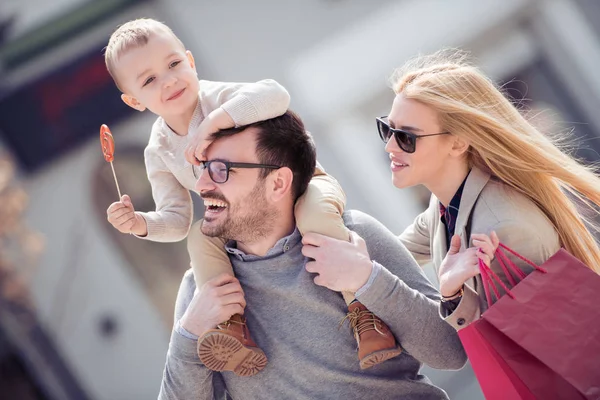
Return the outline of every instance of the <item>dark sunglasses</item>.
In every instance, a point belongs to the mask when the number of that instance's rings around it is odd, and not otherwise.
[[[208,169],[209,176],[214,183],[222,184],[228,181],[230,168],[256,168],[277,169],[281,168],[280,166],[254,163],[240,163],[217,160],[212,160],[210,161],[203,161],[201,166],[192,165],[193,173],[196,179],[200,178],[203,169]]]
[[[419,135],[399,129],[391,128],[387,120],[387,116],[376,118],[379,135],[382,141],[387,144],[393,135],[399,147],[406,153],[414,153],[416,150],[416,143],[417,139],[425,137],[436,136],[450,134],[450,132],[444,132],[433,134]]]

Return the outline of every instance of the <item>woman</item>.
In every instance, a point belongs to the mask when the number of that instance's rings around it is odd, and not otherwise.
[[[389,116],[377,119],[379,134],[384,141],[391,160],[393,183],[398,189],[422,184],[433,193],[429,207],[400,235],[400,239],[421,265],[432,262],[439,276],[443,312],[448,322],[457,329],[464,328],[488,307],[479,272],[479,259],[484,260],[498,276],[502,276],[498,261],[492,257],[499,241],[539,265],[563,247],[594,271],[600,272],[600,248],[586,225],[586,220],[567,194],[572,194],[587,205],[600,206],[600,179],[592,171],[563,152],[524,118],[510,101],[476,68],[465,62],[464,54],[459,52],[440,52],[430,56],[417,58],[398,70],[392,79],[395,97]],[[350,258],[342,255],[367,252],[360,243],[348,244],[319,240],[320,246],[327,246],[326,250],[345,262],[346,271],[353,271],[351,276],[329,276],[336,261],[331,257],[316,260],[310,268],[326,276],[320,281],[335,282],[338,278],[359,286],[366,283],[370,266],[363,262],[349,265]],[[533,268],[518,259],[516,263],[526,274]],[[303,241],[309,245],[317,241],[312,234]]]

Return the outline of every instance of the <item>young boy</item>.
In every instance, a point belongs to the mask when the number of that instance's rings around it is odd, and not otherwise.
[[[133,234],[144,239],[161,242],[179,241],[187,236],[192,222],[192,201],[189,191],[195,188],[194,168],[185,160],[209,146],[209,134],[219,130],[240,126],[276,117],[285,113],[289,104],[289,93],[272,79],[247,84],[198,81],[193,55],[166,25],[151,19],[138,19],[122,25],[111,36],[105,52],[107,69],[122,92],[122,101],[139,112],[148,109],[159,116],[153,126],[148,146],[145,150],[145,162],[156,208],[155,212],[136,212],[129,196],[123,195],[121,201],[111,204],[107,211],[109,222],[121,232]],[[253,375],[263,369],[268,359],[250,337],[244,317],[236,314],[198,339],[198,350],[201,361],[209,368],[216,371],[230,371],[243,376]],[[345,195],[335,180],[318,169],[306,193],[298,201],[296,207],[297,224],[301,233],[313,231],[344,240],[350,239],[341,217],[345,201]],[[400,350],[388,329],[379,319],[354,300],[353,294],[344,293],[344,298],[352,311],[350,319],[359,345],[359,356],[363,369],[397,355]],[[188,239],[188,247],[197,287],[223,272],[234,274],[222,241],[204,236],[195,224]]]

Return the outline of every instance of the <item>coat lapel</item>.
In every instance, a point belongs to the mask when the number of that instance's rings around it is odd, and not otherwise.
[[[491,175],[475,167],[471,170],[464,187],[459,208],[459,211],[455,227],[455,233],[461,237],[461,248],[464,249],[469,245],[469,233],[466,228],[476,202],[484,187],[490,179]],[[440,220],[439,211],[437,211],[436,218],[434,225],[435,229],[433,241],[433,262],[437,273],[441,264],[448,250],[446,243],[446,229],[444,225]],[[469,284],[473,287],[473,281]]]

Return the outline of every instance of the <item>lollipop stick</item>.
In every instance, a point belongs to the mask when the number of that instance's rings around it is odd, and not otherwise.
[[[110,163],[113,175],[116,185],[119,197],[119,201],[122,197],[121,192],[119,186],[115,171],[112,160]]]

